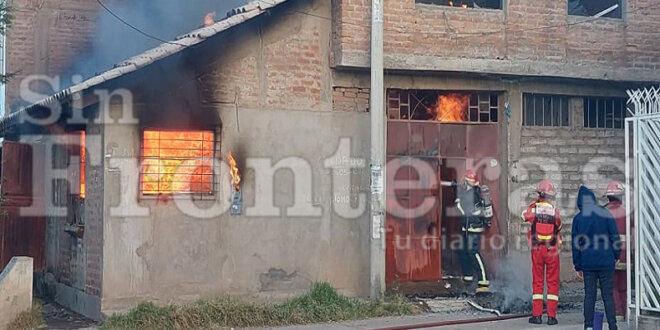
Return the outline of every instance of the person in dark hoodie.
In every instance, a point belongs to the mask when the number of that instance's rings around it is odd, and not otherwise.
[[[598,283],[600,286],[607,319],[610,330],[617,330],[613,290],[613,279],[615,266],[620,257],[620,238],[615,220],[609,211],[598,204],[594,193],[585,186],[581,186],[578,193],[577,204],[579,212],[573,219],[572,230],[572,255],[574,265],[579,277],[584,279],[585,290],[584,307],[584,323],[585,329],[592,329],[594,325],[594,314]]]

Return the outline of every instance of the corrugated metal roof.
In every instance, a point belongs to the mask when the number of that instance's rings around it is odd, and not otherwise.
[[[197,29],[181,36],[170,42],[165,43],[119,63],[113,68],[54,94],[47,98],[9,114],[0,121],[0,137],[4,136],[6,131],[13,125],[21,114],[31,115],[40,108],[47,107],[70,96],[124,75],[138,70],[155,62],[195,45],[202,43],[208,38],[260,15],[270,9],[288,0],[270,0],[266,1],[256,0],[245,5],[234,9],[228,13],[226,18],[218,21],[211,25]]]

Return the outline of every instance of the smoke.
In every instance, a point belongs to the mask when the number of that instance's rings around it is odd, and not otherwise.
[[[105,6],[122,19],[144,32],[160,39],[169,41],[179,36],[202,26],[207,13],[215,12],[218,19],[224,18],[227,12],[236,7],[246,4],[250,0],[101,0]],[[163,43],[143,35],[121,22],[99,5],[99,16],[96,23],[95,36],[91,46],[88,51],[73,59],[63,76],[69,78],[73,75],[78,74],[88,78],[100,72],[110,69],[113,65]],[[63,82],[66,87],[71,82]]]
[[[508,313],[510,312],[515,313],[528,311],[531,307],[532,286],[531,257],[528,253],[511,251],[507,257],[499,260],[497,264],[496,269],[498,279],[492,282],[492,287],[493,291],[498,293],[503,301],[499,304],[501,311]]]

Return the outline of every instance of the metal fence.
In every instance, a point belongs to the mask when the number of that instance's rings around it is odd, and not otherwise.
[[[633,239],[626,240],[628,255],[628,260],[632,260],[631,255],[634,250],[634,267],[628,267],[628,286],[635,290],[628,290],[628,305],[636,311],[635,315],[640,315],[640,311],[647,312],[660,312],[660,207],[660,198],[658,194],[660,186],[660,87],[628,91],[629,99],[628,104],[631,117],[626,119],[626,184],[631,189],[626,190],[626,205],[632,205],[633,212],[628,212],[627,219],[628,229],[634,219],[634,230]]]

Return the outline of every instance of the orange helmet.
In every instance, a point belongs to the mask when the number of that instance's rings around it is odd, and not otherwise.
[[[545,179],[539,183],[537,190],[537,192],[540,196],[544,197],[546,196],[551,197],[555,197],[556,193],[554,184],[549,180]]]
[[[605,196],[619,196],[624,194],[624,187],[621,183],[616,181],[612,181],[607,185]]]
[[[478,174],[473,170],[466,170],[464,177],[465,182],[469,185],[474,187],[475,186],[479,186],[479,181]]]

